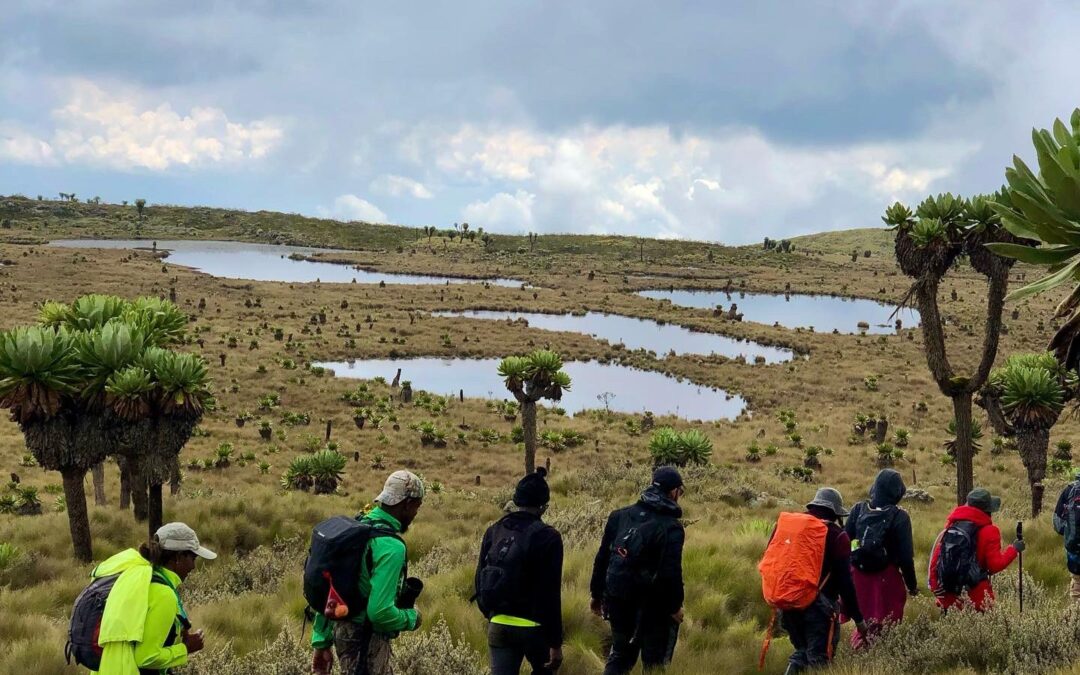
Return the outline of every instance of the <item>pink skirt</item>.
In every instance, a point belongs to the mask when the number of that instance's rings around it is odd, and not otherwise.
[[[890,565],[883,571],[871,574],[852,568],[851,571],[859,607],[867,627],[867,634],[864,639],[855,631],[852,635],[852,645],[856,650],[865,647],[886,623],[898,623],[902,620],[908,594],[900,571],[896,565]]]

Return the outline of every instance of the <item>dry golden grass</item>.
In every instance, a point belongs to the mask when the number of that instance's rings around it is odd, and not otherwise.
[[[716,443],[712,468],[693,472],[687,497],[687,615],[672,673],[751,672],[768,612],[761,601],[755,567],[776,511],[804,504],[816,487],[779,476],[778,469],[802,463],[801,450],[790,447],[776,413],[793,409],[806,445],[829,447],[814,483],[836,485],[850,502],[863,496],[877,468],[872,443],[849,445],[853,416],[860,412],[883,413],[912,436],[899,467],[910,484],[935,496],[933,504],[910,503],[920,569],[953,498],[953,469],[939,462],[951,409],[927,375],[919,332],[869,337],[824,334],[722,320],[711,313],[648,301],[628,291],[655,286],[722,288],[727,283],[757,291],[828,292],[896,301],[909,284],[880,249],[854,263],[841,236],[801,240],[795,256],[689,243],[648,242],[643,263],[629,240],[542,237],[534,253],[503,242],[486,251],[480,245],[402,240],[407,231],[368,245],[352,236],[339,242],[368,249],[333,255],[382,270],[506,275],[526,278],[537,290],[470,285],[401,287],[342,284],[279,284],[216,279],[161,262],[148,253],[64,250],[4,243],[0,255],[16,264],[0,268],[0,329],[33,320],[37,301],[70,300],[83,293],[164,294],[175,287],[179,304],[191,313],[214,379],[221,410],[208,416],[182,455],[182,464],[212,456],[219,443],[231,442],[237,451],[230,469],[187,470],[180,496],[166,498],[166,518],[187,521],[223,556],[191,578],[192,619],[208,631],[207,665],[248,653],[287,660],[305,656],[278,643],[283,628],[296,640],[302,607],[298,579],[305,537],[313,524],[329,514],[353,512],[375,495],[387,471],[406,466],[441,484],[408,535],[412,564],[429,578],[421,604],[427,618],[446,617],[441,654],[485,650],[482,618],[468,602],[475,551],[484,528],[497,517],[522,466],[521,454],[508,440],[484,447],[474,432],[489,427],[507,436],[512,425],[478,399],[453,400],[439,417],[410,404],[396,410],[400,430],[357,429],[342,395],[358,383],[304,371],[304,361],[431,355],[497,357],[548,344],[570,359],[601,358],[726,388],[750,400],[752,413],[732,422],[694,424]],[[550,516],[568,539],[564,587],[567,674],[599,673],[604,626],[587,611],[591,557],[607,510],[633,500],[648,466],[647,437],[628,435],[624,415],[541,416],[541,428],[574,429],[590,439],[584,446],[551,455],[554,501]],[[65,673],[62,654],[67,613],[89,570],[71,560],[65,514],[51,512],[59,475],[19,466],[25,451],[16,425],[0,421],[0,470],[41,488],[46,514],[36,517],[0,516],[0,538],[22,551],[0,574],[0,673]],[[427,311],[477,308],[612,312],[651,318],[805,351],[809,360],[766,366],[688,355],[660,359],[569,333],[553,333],[501,323],[427,317]],[[328,419],[341,451],[351,458],[340,494],[326,497],[282,492],[278,477],[311,434],[321,437]],[[968,270],[952,274],[942,293],[951,356],[963,367],[974,363],[979,345],[984,283]],[[1056,617],[1068,579],[1059,542],[1045,519],[1029,524],[1025,571],[1045,589],[1044,618]],[[7,241],[47,236],[131,233],[121,207],[103,207],[90,221],[79,205],[71,217],[17,218]],[[1028,502],[1023,469],[1016,454],[991,455],[989,429],[976,463],[976,481],[1006,496],[1001,523],[1012,524]],[[97,560],[140,541],[144,526],[116,508],[118,478],[112,465],[106,479],[110,505],[90,508]],[[1001,355],[1045,345],[1054,297],[1026,302],[1015,320],[1008,306]],[[422,448],[408,425],[432,418],[450,434],[446,449]],[[222,234],[161,220],[151,211],[146,234],[162,238]],[[889,663],[843,656],[845,672],[887,672]],[[748,465],[743,457],[752,442],[778,445],[777,454]],[[297,242],[333,244],[333,229],[306,230],[298,226]],[[310,413],[310,427],[285,428],[279,420],[283,411]],[[287,432],[285,440],[262,441],[257,434],[260,418]],[[1077,438],[1078,426],[1071,417],[1055,427],[1052,440]],[[328,315],[320,334],[304,335],[310,316],[324,306]],[[769,657],[769,672],[781,672],[787,649],[780,639]],[[257,399],[270,391],[281,394],[281,409],[260,412]],[[925,595],[910,607],[911,617],[937,616]],[[291,352],[272,336],[277,326],[297,341]],[[257,416],[240,429],[232,419],[245,410]],[[862,381],[869,373],[879,376],[878,391],[869,391]],[[423,373],[404,373],[416,389],[424,389]],[[462,423],[469,427],[466,445],[453,441]],[[856,245],[869,248],[875,236],[862,233]],[[248,451],[257,458],[240,467],[235,459]],[[279,365],[287,357],[302,365],[294,371]],[[376,394],[390,393],[389,386],[373,384]],[[1047,486],[1052,500],[1062,478]],[[255,240],[248,230],[227,235]],[[257,467],[262,460],[273,466],[265,475]],[[386,470],[370,468],[378,454]]]

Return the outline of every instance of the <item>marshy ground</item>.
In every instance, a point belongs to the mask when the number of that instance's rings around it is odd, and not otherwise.
[[[484,620],[468,601],[480,534],[498,516],[522,467],[522,454],[509,437],[515,424],[482,398],[399,401],[388,383],[366,382],[371,397],[395,396],[380,426],[354,424],[354,406],[342,398],[360,383],[304,368],[310,362],[416,357],[497,358],[539,347],[555,348],[566,360],[595,360],[640,368],[727,390],[749,402],[736,419],[702,423],[657,416],[656,423],[704,431],[715,443],[711,466],[687,471],[686,621],[671,673],[751,672],[767,617],[755,568],[777,511],[805,504],[818,484],[837,486],[849,504],[864,497],[879,464],[874,441],[852,434],[857,413],[888,417],[890,443],[897,428],[909,432],[897,470],[933,500],[905,502],[915,525],[917,567],[924,571],[931,544],[954,500],[954,468],[942,462],[952,406],[929,378],[916,325],[883,335],[831,334],[745,322],[636,295],[643,289],[711,288],[796,294],[825,293],[897,302],[909,288],[892,257],[889,231],[873,228],[796,239],[794,254],[699,243],[582,236],[494,237],[490,244],[423,236],[417,229],[334,223],[278,214],[151,206],[140,223],[134,208],[2,198],[0,210],[0,328],[31,322],[44,299],[67,301],[89,292],[170,297],[191,315],[192,345],[210,364],[218,405],[180,456],[185,475],[179,494],[165,499],[166,519],[186,520],[222,557],[192,575],[188,607],[195,625],[206,628],[208,649],[197,672],[301,672],[299,571],[310,526],[330,514],[354,512],[376,494],[387,472],[402,467],[421,473],[435,489],[408,537],[412,569],[428,582],[420,606],[434,634],[399,641],[399,653],[418,655],[410,672],[468,672],[474,653],[485,655]],[[908,604],[911,627],[864,658],[842,653],[838,665],[849,673],[971,669],[1053,670],[1080,656],[1073,629],[1059,622],[1068,580],[1061,545],[1046,516],[1025,526],[1031,610],[1016,617],[1012,571],[998,579],[1002,610],[990,618],[952,617],[941,623],[927,593]],[[608,413],[600,409],[570,417],[549,410],[540,414],[540,431],[575,431],[586,440],[575,448],[540,448],[539,461],[550,460],[553,503],[549,516],[567,540],[564,585],[566,674],[599,673],[605,626],[588,612],[588,575],[606,513],[634,499],[649,470],[648,437],[639,414]],[[72,560],[65,514],[54,511],[61,477],[27,464],[17,425],[0,421],[0,471],[39,489],[44,515],[0,515],[0,541],[17,547],[0,565],[0,673],[75,673],[63,660],[67,613],[90,570]],[[286,243],[344,249],[322,257],[383,272],[509,277],[526,280],[530,287],[262,282],[216,278],[178,266],[148,250],[63,249],[43,245],[52,238],[132,237],[136,229],[146,241],[187,238]],[[785,363],[758,364],[716,356],[637,352],[581,334],[545,331],[518,323],[431,315],[466,310],[601,312],[644,318],[793,350],[801,357]],[[971,369],[981,346],[984,279],[963,265],[948,276],[941,295],[950,359]],[[1006,534],[1030,504],[1024,470],[1014,450],[995,449],[984,414],[976,410],[985,432],[975,464],[976,482],[1004,496],[1005,509],[997,518]],[[326,497],[281,490],[279,478],[291,459],[322,444],[327,423],[349,464],[339,494]],[[1044,348],[1057,295],[1006,306],[999,362],[1010,353]],[[96,560],[141,541],[145,526],[117,508],[117,467],[107,466],[108,506],[90,506]],[[820,467],[808,484],[784,469],[803,466],[805,447],[820,446]],[[412,426],[429,420],[446,433],[447,447],[422,446]],[[1071,416],[1054,427],[1051,442],[1080,440],[1080,427]],[[235,448],[228,468],[203,468],[224,442]],[[790,646],[777,639],[769,656],[768,670],[780,672]],[[423,392],[426,373],[406,370],[401,377]],[[1059,472],[1047,484],[1050,503],[1067,476]],[[286,413],[307,413],[311,424],[289,425]],[[261,408],[259,399],[277,392],[281,405]],[[779,416],[796,422],[800,449]],[[284,670],[258,670],[256,661],[279,663]],[[262,420],[274,428],[269,441],[258,434]],[[752,445],[760,450],[760,462],[745,459]],[[1012,277],[1036,273],[1019,265]]]

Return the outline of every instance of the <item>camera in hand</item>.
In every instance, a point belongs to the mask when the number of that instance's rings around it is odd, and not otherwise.
[[[424,586],[423,582],[419,578],[413,577],[409,577],[405,579],[403,586],[396,603],[400,609],[413,609],[418,598],[422,593]]]

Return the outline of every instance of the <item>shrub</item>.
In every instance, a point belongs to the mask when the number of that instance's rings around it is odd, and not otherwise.
[[[655,430],[649,442],[649,450],[655,466],[669,465],[684,466],[691,464],[703,465],[708,463],[713,448],[711,440],[701,432],[697,430],[690,430],[683,432],[677,432],[670,427],[661,427]]]

